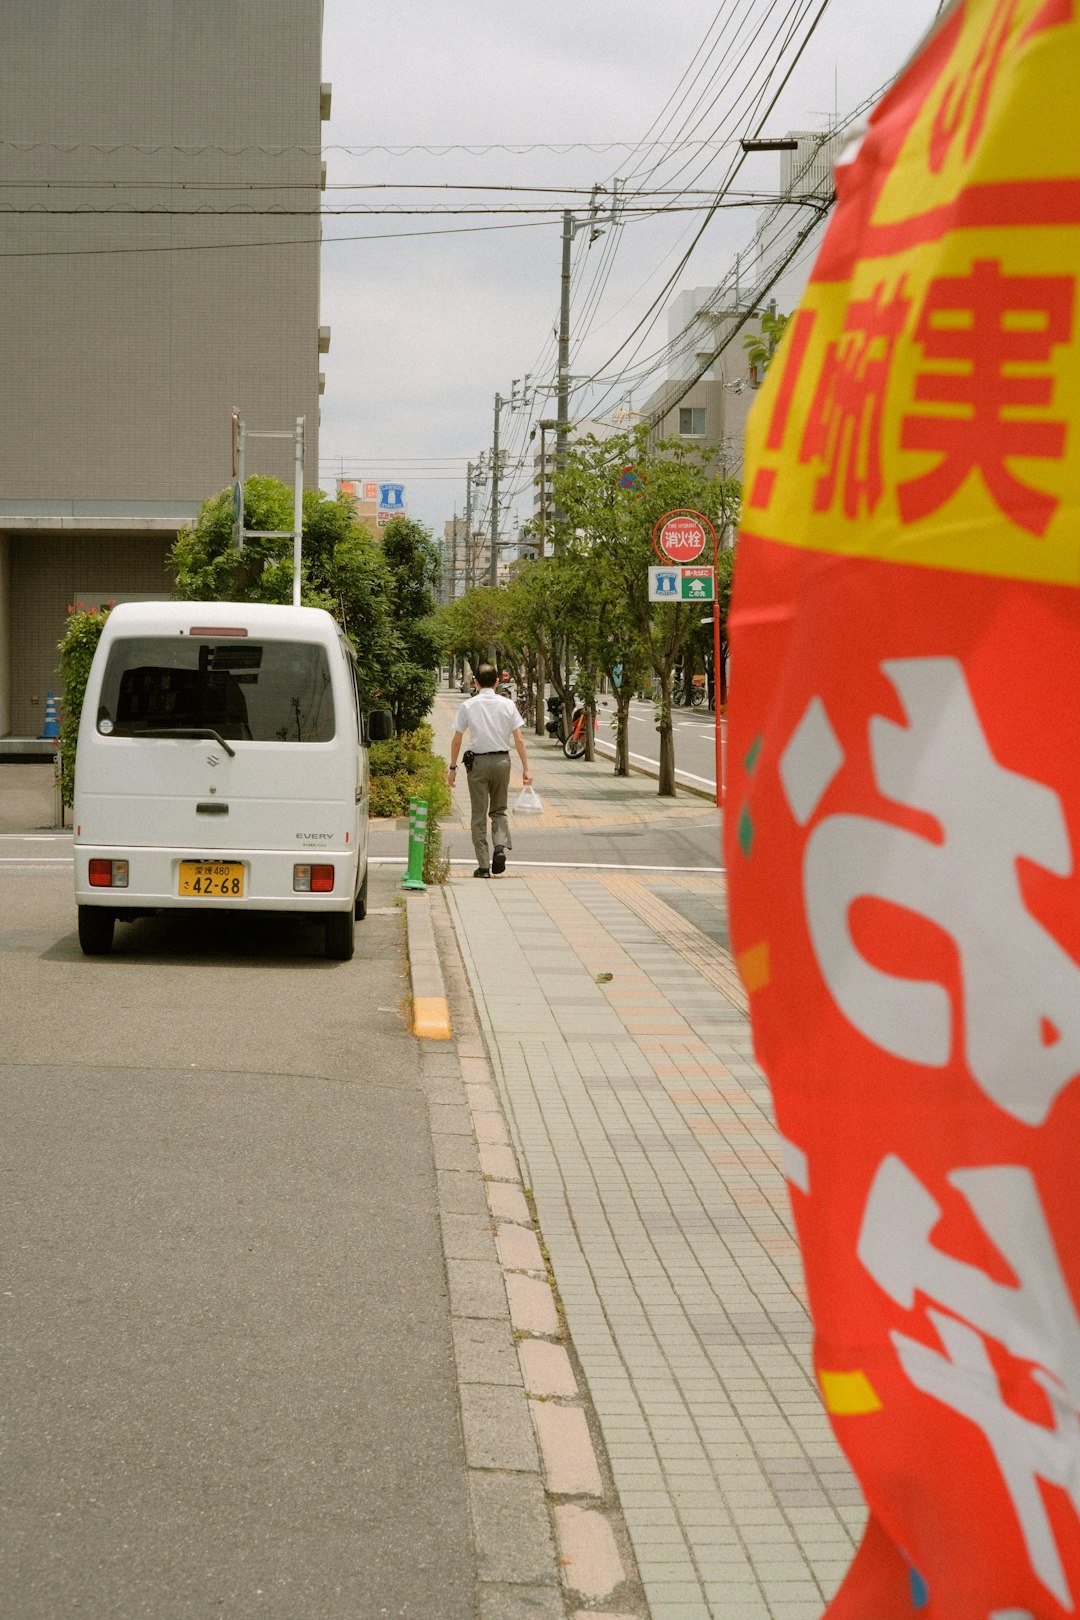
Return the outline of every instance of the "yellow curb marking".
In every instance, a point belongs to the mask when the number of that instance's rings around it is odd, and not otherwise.
[[[863,1415],[881,1410],[882,1403],[865,1373],[859,1370],[844,1372],[819,1370],[818,1378],[827,1410],[835,1415]]]
[[[739,954],[736,960],[736,966],[746,990],[750,994],[765,987],[770,983],[771,971],[769,946],[768,941],[761,941]]]
[[[452,1031],[448,1003],[445,997],[413,997],[413,1035],[422,1038],[446,1040],[452,1038]]]

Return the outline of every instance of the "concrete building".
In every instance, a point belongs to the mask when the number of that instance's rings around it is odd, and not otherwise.
[[[329,330],[319,325],[320,122],[329,116],[330,87],[321,83],[321,0],[5,0],[0,9],[0,207],[5,214],[0,263],[0,345],[5,356],[5,386],[0,397],[0,740],[0,752],[30,752],[43,727],[46,691],[57,688],[56,649],[70,602],[167,595],[166,557],[178,528],[231,479],[230,411],[238,407],[249,429],[292,431],[298,416],[306,417],[306,480],[317,484],[319,357],[329,346]],[[247,471],[292,478],[292,443],[248,443]]]
[[[746,312],[737,308],[716,307],[721,288],[699,287],[682,291],[669,308],[669,343],[672,355],[668,379],[646,401],[642,413],[647,419],[660,412],[651,440],[678,438],[702,447],[719,447],[724,471],[733,477],[741,474],[746,420],[753,397],[743,337],[760,330],[760,321],[753,315],[736,331]],[[695,375],[730,335],[730,343],[707,365],[700,378],[684,393],[686,380]]]

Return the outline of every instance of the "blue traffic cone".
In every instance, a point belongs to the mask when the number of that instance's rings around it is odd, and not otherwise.
[[[50,689],[47,693],[44,727],[42,735],[44,739],[57,739],[59,735],[57,712],[53,694]]]

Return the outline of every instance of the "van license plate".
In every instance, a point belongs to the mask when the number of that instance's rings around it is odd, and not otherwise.
[[[189,862],[179,863],[179,896],[236,898],[244,895],[244,867],[239,863]]]

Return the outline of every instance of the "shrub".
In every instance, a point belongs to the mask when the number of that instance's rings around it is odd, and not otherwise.
[[[69,614],[63,638],[58,645],[60,675],[63,687],[63,695],[59,729],[60,777],[63,805],[72,806],[75,782],[75,760],[80,719],[90,668],[109,610],[88,610],[76,605]]]
[[[370,751],[369,811],[372,817],[403,817],[409,814],[410,799],[424,799],[428,806],[427,832],[423,873],[425,882],[444,882],[450,868],[448,858],[443,855],[439,819],[452,807],[445,760],[432,753],[433,735],[431,726],[424,722],[411,732],[403,733],[393,739],[373,744]]]

